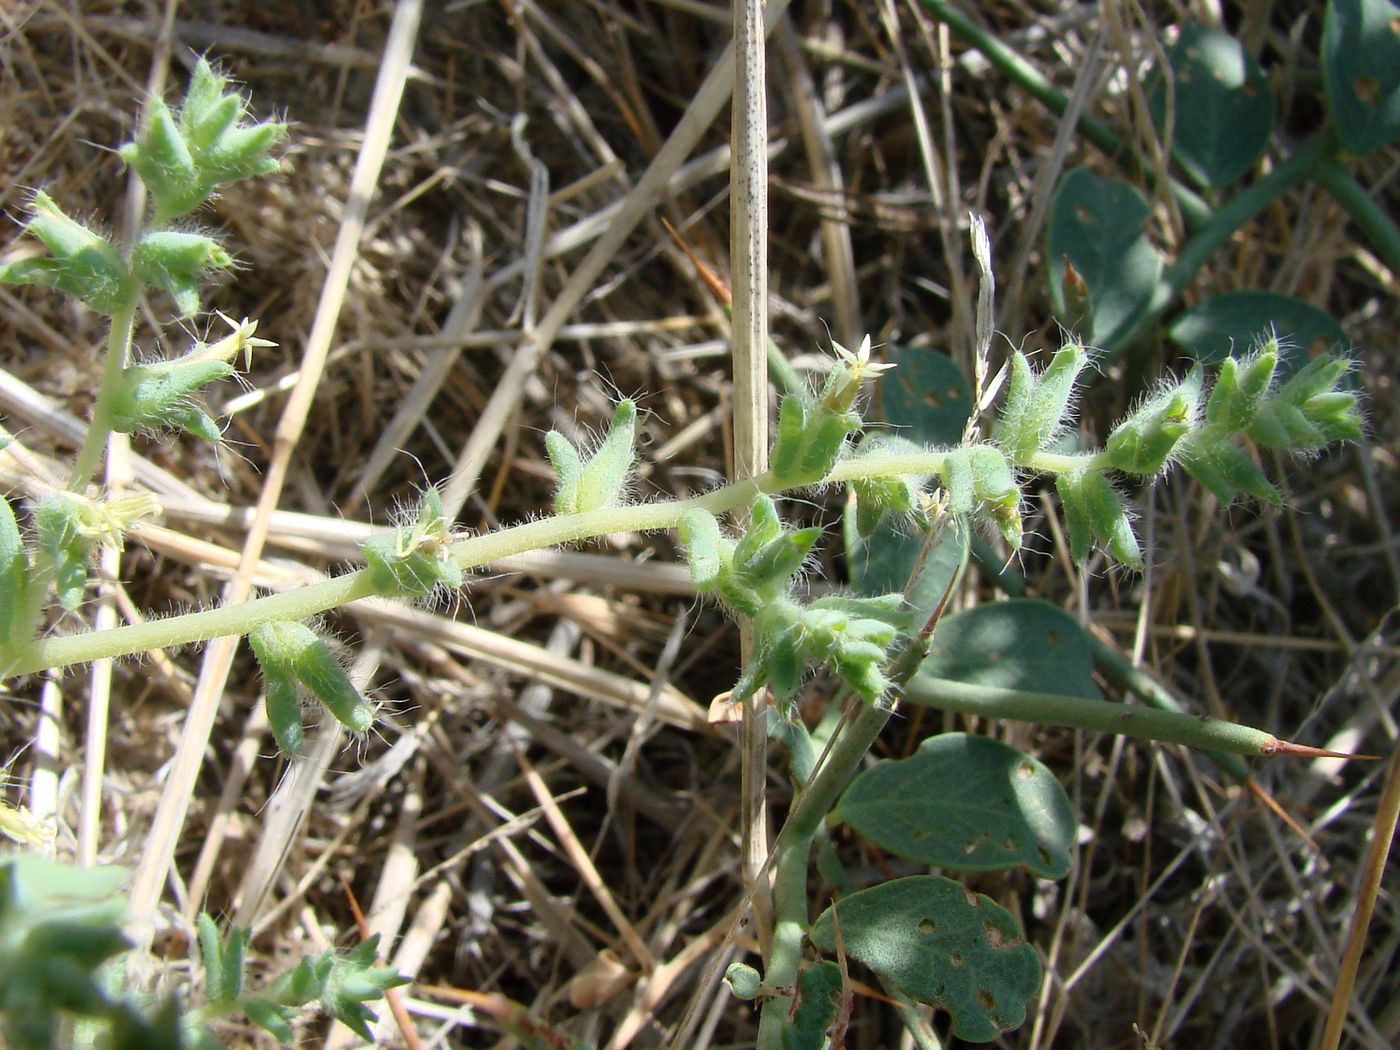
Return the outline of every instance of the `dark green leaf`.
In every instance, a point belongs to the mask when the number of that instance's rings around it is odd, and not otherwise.
[[[1322,61],[1325,89],[1332,120],[1345,146],[1355,154],[1364,154],[1385,146],[1400,136],[1400,7],[1389,0],[1331,0],[1326,7],[1322,45]]]
[[[1172,153],[1193,178],[1209,188],[1222,188],[1248,171],[1266,148],[1273,128],[1275,104],[1264,71],[1235,38],[1218,28],[1188,24],[1168,54],[1172,75],[1169,79],[1157,73],[1150,97],[1151,112],[1158,131],[1165,131],[1168,89],[1174,93],[1174,120],[1171,143]]]
[[[1242,357],[1271,334],[1278,334],[1280,354],[1279,374],[1286,378],[1307,362],[1314,353],[1326,351],[1345,341],[1345,335],[1339,323],[1324,311],[1301,299],[1269,291],[1241,291],[1222,294],[1206,300],[1177,317],[1169,329],[1170,338],[1182,349],[1205,363],[1217,364],[1229,356]]]
[[[1051,206],[1047,242],[1051,289],[1056,315],[1068,321],[1068,305],[1064,300],[1064,281],[1066,257],[1086,285],[1093,307],[1088,333],[1080,332],[1092,343],[1100,343],[1147,305],[1158,282],[1163,258],[1146,237],[1147,203],[1140,193],[1126,182],[1101,177],[1083,168],[1071,170],[1061,181]]]
[[[851,895],[833,906],[840,923],[842,945],[847,955],[864,963],[916,1001],[944,1009],[952,1013],[954,1034],[961,1039],[987,1043],[1024,1022],[1026,1001],[1036,993],[1042,970],[1035,950],[1023,941],[1015,919],[986,896],[975,894],[950,879],[929,875],[893,880]],[[836,950],[831,908],[816,920],[810,935],[815,946],[828,953]]]
[[[791,1021],[783,1031],[783,1050],[820,1050],[827,1045],[828,1028],[836,1017],[842,992],[842,980],[839,965],[830,961],[822,961],[804,968],[799,976],[797,999]]]
[[[833,814],[871,842],[906,859],[957,871],[976,871],[1021,868],[1048,879],[1067,875],[1077,823],[1069,800],[1056,777],[1039,762],[999,742],[976,735],[949,733],[925,740],[918,751],[904,760],[886,760],[863,772],[846,791]]]
[[[972,397],[967,379],[960,368],[945,354],[937,351],[904,347],[891,349],[887,359],[898,366],[881,382],[879,394],[880,411],[885,421],[895,427],[897,435],[916,442],[933,445],[951,445],[959,442],[972,408]]]
[[[1093,658],[1081,625],[1055,605],[1036,599],[1013,599],[974,607],[944,620],[933,635],[930,653],[922,666],[929,675],[969,683],[1043,693],[1051,683],[1056,694],[1098,699],[1102,696],[1092,678]]]

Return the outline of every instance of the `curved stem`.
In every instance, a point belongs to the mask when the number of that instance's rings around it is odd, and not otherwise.
[[[922,5],[948,26],[950,30],[980,52],[992,65],[1057,116],[1063,116],[1069,106],[1068,99],[1054,87],[1037,68],[946,0],[921,0]],[[1211,219],[1211,209],[1197,193],[1173,178],[1167,177],[1167,186],[1188,224],[1193,227],[1203,226]],[[1116,157],[1126,152],[1123,140],[1106,125],[1091,116],[1080,114],[1076,126],[1083,136],[1110,156]]]
[[[364,569],[337,578],[237,605],[102,631],[37,640],[13,653],[13,660],[0,674],[23,674],[100,659],[122,657],[223,636],[244,634],[271,620],[300,620],[378,593]],[[657,531],[675,528],[686,511],[700,508],[718,515],[749,505],[759,493],[777,494],[785,490],[769,472],[690,499],[606,508],[579,514],[554,516],[454,542],[450,551],[464,571],[517,554],[621,532]],[[939,474],[947,452],[929,452],[855,457],[839,463],[821,484],[843,483],[864,478]],[[1089,455],[1065,456],[1038,452],[1017,465],[1050,473],[1107,467],[1104,452]]]
[[[1226,243],[1246,222],[1250,221],[1304,178],[1314,174],[1327,157],[1331,148],[1331,135],[1323,130],[1313,135],[1286,161],[1221,207],[1182,247],[1177,259],[1163,273],[1150,298],[1140,309],[1129,315],[1101,341],[1103,349],[1111,357],[1134,341],[1151,325],[1164,315],[1215,252]]]
[[[796,802],[778,840],[774,895],[775,926],[772,950],[764,977],[765,983],[779,988],[795,985],[803,952],[803,942],[808,928],[807,877],[814,838],[830,810],[893,713],[893,709],[861,704],[856,716],[839,731],[827,757]],[[763,1005],[757,1044],[758,1050],[782,1050],[782,1037],[792,1002],[791,996],[777,995]]]
[[[1329,157],[1318,163],[1312,171],[1313,176],[1351,216],[1393,272],[1400,273],[1400,228],[1394,220],[1340,163]]]

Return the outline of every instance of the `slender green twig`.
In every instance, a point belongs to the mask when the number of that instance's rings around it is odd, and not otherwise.
[[[128,359],[137,302],[134,296],[111,315],[101,386],[92,410],[92,417],[82,444],[75,457],[68,484],[68,491],[82,493],[96,473],[113,429],[112,398]]]

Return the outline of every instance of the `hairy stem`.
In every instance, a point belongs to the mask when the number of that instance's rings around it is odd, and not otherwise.
[[[96,473],[100,465],[113,424],[111,402],[129,355],[137,300],[134,295],[131,300],[112,314],[101,384],[92,412],[92,418],[81,447],[76,455],[69,478],[68,492],[82,493]]]

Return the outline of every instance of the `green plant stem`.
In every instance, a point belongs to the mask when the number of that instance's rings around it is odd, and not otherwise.
[[[378,593],[365,569],[335,579],[232,606],[96,632],[37,640],[15,652],[7,674],[23,674],[100,659],[120,657],[232,635],[242,635],[272,620],[300,620]],[[691,499],[606,508],[577,514],[560,515],[456,541],[450,551],[464,571],[517,554],[616,533],[673,529],[688,510],[703,509],[718,515],[749,505],[759,492],[773,494],[783,491],[769,472]],[[840,462],[821,484],[840,483],[864,478],[939,473],[947,454],[931,451],[922,453],[851,458]],[[1101,455],[1069,457],[1037,453],[1018,465],[1053,473],[1098,463]]]
[[[910,702],[964,714],[1063,726],[1246,755],[1271,754],[1280,742],[1268,732],[1218,719],[1098,700],[985,686],[917,674],[907,685],[904,693]]]
[[[1400,226],[1373,198],[1341,164],[1329,156],[1318,162],[1311,174],[1350,215],[1380,254],[1391,271],[1400,275]]]
[[[796,802],[778,838],[773,902],[775,918],[773,946],[764,980],[768,985],[787,988],[796,982],[803,953],[803,944],[809,925],[807,897],[807,876],[814,839],[820,826],[892,714],[892,709],[861,704],[856,714],[838,734],[825,761]],[[756,1050],[780,1050],[792,1000],[791,995],[776,995],[763,1004]]]
[[[1286,161],[1217,210],[1210,220],[1185,242],[1176,259],[1164,272],[1147,302],[1103,338],[1101,345],[1107,356],[1115,355],[1137,339],[1166,312],[1209,260],[1237,231],[1299,182],[1314,173],[1327,156],[1331,147],[1330,136],[1326,131],[1314,134]]]
[[[1185,714],[1190,713],[1186,705],[1169,690],[1142,669],[1136,666],[1117,649],[1090,631],[1085,631],[1096,669],[1109,681],[1123,690],[1134,694],[1150,707]],[[1005,565],[1005,559],[998,555],[984,539],[974,536],[971,542],[971,551],[981,571],[1001,591],[1011,597],[1022,597],[1027,592],[1024,580],[1013,570]],[[1206,756],[1238,783],[1243,783],[1251,778],[1251,770],[1237,754],[1207,750]]]
[[[128,358],[137,303],[135,296],[111,315],[102,379],[98,394],[93,407],[91,420],[82,444],[74,460],[67,487],[69,492],[82,493],[94,477],[102,459],[113,428],[111,401]]]
[[[1057,116],[1064,116],[1070,103],[1034,66],[946,0],[920,0],[922,5],[948,26],[950,30],[980,52],[996,68]],[[1200,196],[1180,182],[1168,176],[1168,188],[1178,205],[1187,224],[1193,227],[1201,226],[1211,220],[1211,209]],[[1083,136],[1110,156],[1119,157],[1126,152],[1123,140],[1106,125],[1086,114],[1080,114],[1075,125]]]

